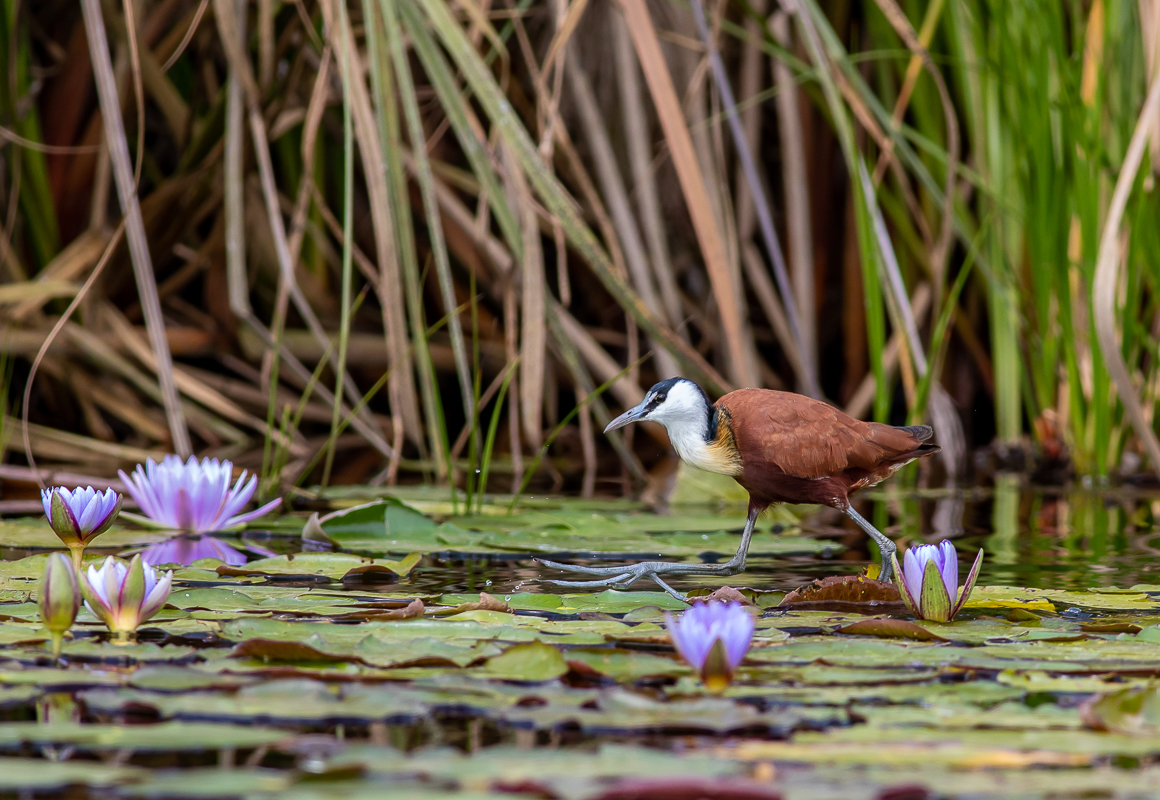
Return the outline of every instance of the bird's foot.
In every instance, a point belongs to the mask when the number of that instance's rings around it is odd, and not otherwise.
[[[893,578],[893,567],[892,560],[897,548],[895,544],[888,538],[882,535],[882,539],[878,541],[881,556],[880,571],[877,580],[885,582],[891,582]]]
[[[587,588],[606,587],[625,589],[641,578],[649,578],[676,599],[688,603],[687,596],[677,591],[664,580],[660,575],[734,575],[744,567],[731,561],[721,565],[688,564],[654,561],[648,561],[630,565],[610,567],[593,567],[567,564],[536,558],[539,563],[555,569],[602,577],[594,580],[582,581],[567,581],[548,579],[548,583],[569,588]]]

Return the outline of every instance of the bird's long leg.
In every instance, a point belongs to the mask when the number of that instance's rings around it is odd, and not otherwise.
[[[845,513],[870,536],[874,539],[880,548],[881,560],[881,568],[878,580],[891,581],[893,571],[891,559],[897,548],[893,541],[876,529],[873,525],[854,510],[852,506],[846,509]]]
[[[597,580],[583,581],[571,581],[549,580],[552,584],[573,588],[592,588],[606,586],[626,588],[640,578],[650,578],[674,597],[686,602],[688,598],[675,590],[659,576],[664,575],[705,575],[726,576],[736,574],[744,570],[748,551],[760,509],[751,507],[737,552],[729,561],[722,564],[691,564],[655,561],[641,562],[633,565],[609,567],[594,567],[564,564],[537,558],[542,565],[562,570],[597,576],[608,576]]]

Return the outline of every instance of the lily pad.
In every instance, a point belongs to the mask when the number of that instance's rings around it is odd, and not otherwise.
[[[290,738],[286,732],[259,728],[248,725],[232,725],[201,723],[165,722],[150,725],[135,725],[129,726],[73,723],[69,722],[39,723],[33,722],[0,722],[0,746],[9,747],[24,744],[70,744],[86,750],[108,751],[127,748],[143,752],[215,750],[225,747],[254,747],[277,744]]]
[[[63,550],[65,546],[52,530],[45,517],[31,518],[0,519],[0,546],[6,547]],[[115,524],[93,541],[92,547],[99,549],[118,549],[160,542],[172,536],[171,532],[159,533],[129,528],[122,525]]]
[[[243,567],[219,566],[216,571],[220,576],[260,576],[286,578],[319,578],[335,581],[343,581],[365,575],[375,571],[389,577],[405,577],[420,560],[420,556],[414,553],[399,561],[375,559],[340,553],[303,553],[296,555],[276,556],[250,562]]]
[[[559,650],[541,642],[533,642],[528,644],[517,645],[492,658],[481,668],[481,672],[489,677],[506,680],[527,681],[549,681],[564,675],[569,669]]]

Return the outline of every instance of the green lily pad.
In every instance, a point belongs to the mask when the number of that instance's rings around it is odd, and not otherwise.
[[[568,671],[568,667],[559,650],[541,642],[533,642],[528,644],[517,645],[492,658],[481,668],[481,672],[488,677],[505,680],[527,681],[531,682],[552,680],[563,675]]]
[[[690,672],[689,667],[674,659],[640,652],[615,649],[588,649],[575,648],[567,650],[564,654],[568,664],[574,669],[578,663],[586,669],[620,682],[632,682],[643,678],[676,676]]]
[[[65,546],[52,530],[47,520],[43,517],[0,519],[0,546],[9,547],[63,550]],[[100,549],[119,549],[156,543],[173,536],[171,532],[159,533],[129,528],[115,524],[106,531],[93,540],[89,547]]]
[[[276,556],[253,561],[242,567],[219,566],[216,574],[226,576],[263,576],[321,578],[337,581],[364,575],[371,572],[378,572],[386,576],[405,577],[421,558],[415,553],[400,561],[367,558],[341,553],[303,553],[296,555]]]
[[[0,789],[11,791],[59,791],[72,786],[86,786],[99,788],[138,784],[147,777],[148,771],[139,767],[115,766],[83,761],[54,762],[42,759],[0,757]]]
[[[118,725],[82,724],[67,722],[42,723],[30,722],[0,722],[0,746],[9,747],[24,744],[71,744],[87,750],[117,750],[127,748],[144,752],[214,750],[226,747],[254,747],[277,744],[288,739],[288,734],[281,731],[258,728],[251,725],[231,725],[204,723],[165,722],[149,725],[122,726]]]

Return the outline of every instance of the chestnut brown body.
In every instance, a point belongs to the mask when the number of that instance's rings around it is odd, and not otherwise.
[[[846,512],[852,492],[880,483],[909,462],[937,453],[939,446],[925,443],[934,432],[926,425],[899,427],[857,420],[824,402],[792,393],[761,389],[744,389],[724,395],[714,405],[711,436],[718,449],[732,451],[735,470],[730,472],[751,497],[751,507],[761,509],[775,503],[823,504]]]

